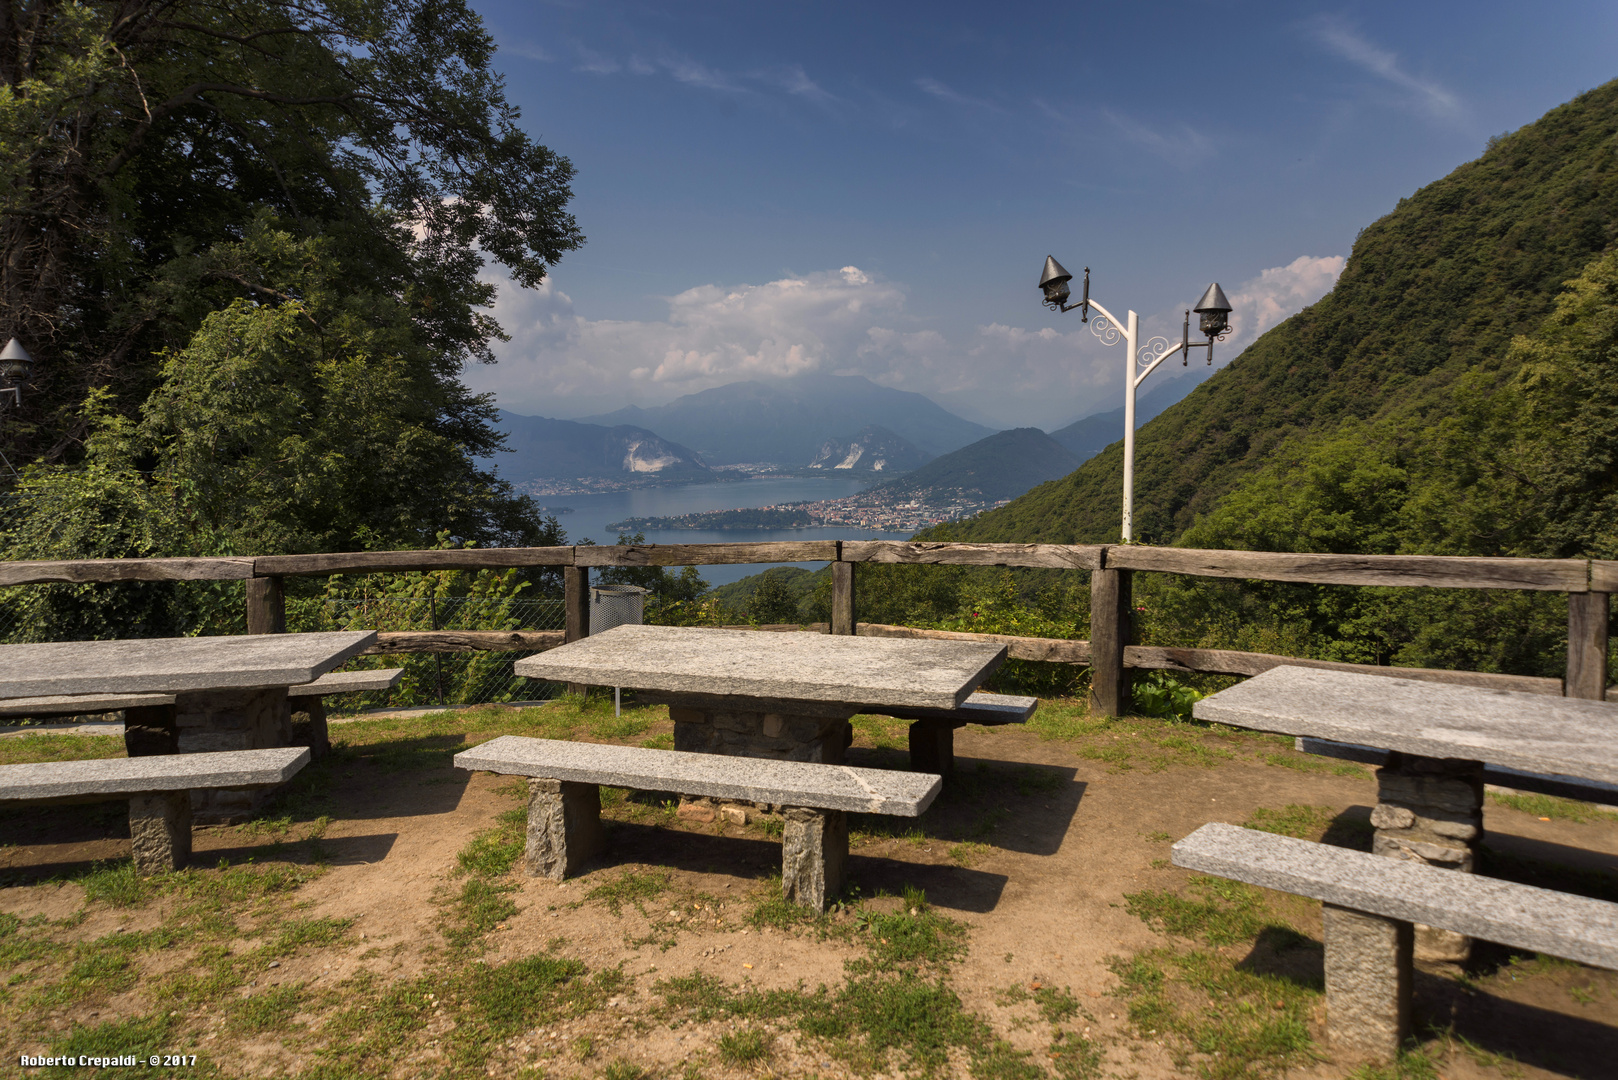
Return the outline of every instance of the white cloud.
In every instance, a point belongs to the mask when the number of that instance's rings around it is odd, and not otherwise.
[[[1123,383],[1124,357],[1121,344],[1107,347],[1071,315],[1031,329],[995,321],[953,333],[922,325],[906,312],[903,286],[851,265],[757,284],[697,286],[666,299],[666,318],[638,321],[586,318],[552,281],[528,291],[490,274],[500,291],[494,312],[513,340],[497,346],[500,364],[467,369],[465,379],[474,390],[495,392],[501,405],[518,412],[567,417],[611,410],[630,403],[652,405],[728,382],[814,373],[861,374],[883,385],[923,393],[946,405],[1013,425],[1055,426],[1077,415],[1112,407]],[[1304,257],[1268,270],[1228,291],[1234,307],[1232,336],[1217,352],[1223,364],[1261,333],[1328,291],[1343,267],[1343,257]],[[1142,339],[1155,332],[1179,340],[1180,308],[1143,319]]]
[[[1455,122],[1464,119],[1465,108],[1458,96],[1435,80],[1421,78],[1405,70],[1396,54],[1374,44],[1345,22],[1333,17],[1323,16],[1307,24],[1310,34],[1330,51],[1368,73],[1405,92],[1407,99],[1434,118],[1446,122]]]
[[[1264,269],[1258,277],[1241,284],[1227,295],[1233,305],[1230,342],[1238,348],[1244,347],[1266,331],[1320,298],[1334,285],[1346,262],[1345,256],[1301,256],[1286,266]],[[1227,349],[1227,356],[1235,353]]]

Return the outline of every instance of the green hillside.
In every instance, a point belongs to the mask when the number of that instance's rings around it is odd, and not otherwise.
[[[1044,482],[1066,474],[1078,466],[1080,459],[1038,428],[1020,428],[999,432],[939,457],[917,469],[867,492],[902,498],[932,493],[934,497],[955,494],[965,498],[992,501],[1013,498]]]
[[[1565,384],[1563,405],[1540,401],[1535,424],[1510,409],[1533,404],[1512,396],[1535,393],[1528,367],[1545,335],[1600,336],[1602,275],[1583,283],[1583,313],[1562,313],[1563,332],[1546,322],[1565,287],[1613,243],[1618,226],[1618,83],[1609,83],[1492,142],[1483,156],[1418,191],[1360,234],[1339,282],[1327,297],[1262,336],[1229,366],[1138,432],[1136,465],[1136,536],[1146,543],[1213,541],[1252,547],[1352,544],[1352,549],[1561,553],[1597,542],[1588,489],[1615,458],[1593,434],[1576,449],[1595,464],[1563,475],[1559,495],[1533,494],[1533,478],[1511,477],[1512,452],[1567,466],[1568,447],[1517,445],[1574,406]],[[1071,474],[951,530],[955,538],[976,541],[1114,542],[1118,540],[1122,445],[1114,445]],[[1247,524],[1216,515],[1192,538],[1185,532],[1240,487]],[[1564,520],[1578,505],[1588,525],[1536,536],[1533,522]],[[1512,484],[1533,506],[1483,496],[1495,482]],[[1470,501],[1439,497],[1444,483],[1472,490]],[[1480,439],[1494,448],[1491,466],[1473,454]],[[1316,491],[1315,503],[1298,503],[1305,488]],[[1586,372],[1588,386],[1602,387],[1600,373]]]

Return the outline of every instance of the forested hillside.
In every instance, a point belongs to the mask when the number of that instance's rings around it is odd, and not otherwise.
[[[1306,550],[1562,554],[1611,552],[1598,506],[1611,482],[1612,451],[1600,429],[1601,407],[1579,396],[1611,382],[1600,342],[1611,317],[1608,271],[1591,265],[1613,242],[1618,221],[1618,83],[1609,83],[1496,140],[1481,157],[1412,195],[1361,233],[1336,287],[1321,301],[1268,332],[1231,364],[1140,431],[1136,441],[1136,538],[1151,543],[1185,542]],[[1114,445],[1073,473],[954,530],[957,537],[977,541],[1105,542],[1118,540],[1122,445]],[[1552,326],[1545,324],[1566,284],[1590,269]],[[1565,443],[1549,439],[1554,425],[1573,424]]]

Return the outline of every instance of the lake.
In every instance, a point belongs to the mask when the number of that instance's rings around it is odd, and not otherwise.
[[[582,543],[585,537],[599,543],[615,543],[618,533],[606,525],[631,517],[671,517],[685,514],[839,498],[860,492],[872,482],[849,477],[762,477],[743,480],[649,487],[616,492],[538,497],[540,503],[573,508],[571,513],[556,515],[570,543]],[[821,540],[908,539],[910,534],[828,527],[802,529],[644,530],[647,542],[661,544],[686,544]],[[725,584],[776,565],[795,565],[814,570],[824,563],[699,566],[700,574],[712,585]]]

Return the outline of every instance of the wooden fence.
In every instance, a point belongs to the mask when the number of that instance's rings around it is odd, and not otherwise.
[[[828,562],[832,567],[832,622],[812,629],[846,635],[970,638],[1005,642],[1013,658],[1091,665],[1091,707],[1110,716],[1126,711],[1131,669],[1249,675],[1287,664],[1599,700],[1606,699],[1609,595],[1618,589],[1618,561],[1592,560],[1312,554],[1094,545],[927,543],[883,541],[809,541],[795,542],[682,545],[581,546],[347,553],[253,557],[0,562],[0,586],[143,581],[244,580],[249,633],[285,632],[284,578],[391,572],[559,567],[564,578],[566,615],[564,632],[383,632],[373,653],[546,649],[588,634],[588,570],[592,567]],[[1527,590],[1568,594],[1568,652],[1565,678],[1559,680],[1487,673],[1357,665],[1224,650],[1139,646],[1132,641],[1132,576],[1136,571],[1317,584]],[[1091,633],[1089,641],[969,634],[858,622],[855,606],[855,570],[860,563],[929,564],[1077,569],[1091,572]]]

